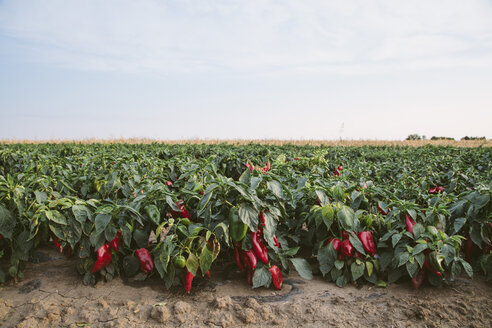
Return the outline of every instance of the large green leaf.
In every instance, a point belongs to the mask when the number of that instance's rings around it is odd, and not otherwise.
[[[313,279],[312,271],[310,266],[306,260],[301,258],[291,258],[293,259],[289,259],[294,266],[296,270],[302,278],[309,280]]]
[[[104,231],[108,225],[111,220],[112,216],[109,214],[97,214],[97,216],[95,218],[95,229],[97,233],[100,233]]]
[[[256,231],[258,226],[258,216],[259,214],[257,210],[250,204],[246,203],[242,203],[240,206],[239,211],[239,217],[242,221],[245,224],[249,227],[251,231]]]

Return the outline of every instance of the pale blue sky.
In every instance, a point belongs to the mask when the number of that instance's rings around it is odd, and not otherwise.
[[[288,0],[278,1],[214,1],[198,0],[176,1],[70,1],[0,0],[0,139],[19,138],[43,139],[52,138],[100,138],[141,137],[165,139],[199,138],[362,139],[404,139],[409,133],[458,137],[467,135],[492,137],[492,1],[365,1]]]

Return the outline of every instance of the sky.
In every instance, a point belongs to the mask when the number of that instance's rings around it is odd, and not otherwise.
[[[492,0],[399,1],[257,0],[195,0],[169,1],[131,0],[79,1],[57,0],[0,0],[0,139],[53,139],[116,138],[184,139],[197,138],[244,139],[358,139],[399,140],[413,134],[460,138],[464,136],[492,136]]]

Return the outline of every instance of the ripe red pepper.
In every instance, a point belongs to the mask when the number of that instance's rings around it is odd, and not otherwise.
[[[474,246],[475,246],[469,235],[465,235],[466,238],[464,243],[465,259],[468,262],[470,262],[473,256],[474,250]]]
[[[119,249],[120,239],[121,241],[122,231],[120,230],[119,229],[114,239],[110,242],[110,245],[117,253]]]
[[[426,258],[424,262],[424,268],[431,272],[440,277],[442,277],[442,273],[434,269],[430,264],[427,257]]]
[[[282,276],[279,268],[275,265],[273,265],[273,266],[269,268],[272,278],[272,280],[274,287],[278,290],[280,290],[282,286]]]
[[[205,274],[209,280],[210,278],[211,280],[211,274],[209,270],[207,270]]]
[[[339,171],[335,169],[333,173],[334,173],[334,176],[340,176],[340,175]]]
[[[237,265],[241,272],[245,272],[243,271],[245,270],[243,264],[241,260],[240,253],[240,246],[238,244],[234,244],[235,260]]]
[[[185,278],[185,289],[187,292],[189,294],[191,290],[192,282],[194,277],[192,273],[187,270],[186,269]]]
[[[278,240],[275,234],[273,237],[273,241],[274,240],[276,246],[279,247],[280,247]]]
[[[332,245],[336,252],[338,252],[340,248],[341,244],[341,241],[339,239],[335,238],[336,239],[331,238],[324,244],[327,245],[328,245],[333,241]]]
[[[63,249],[60,243],[58,238],[56,236],[52,235],[53,242],[55,246],[56,246],[60,253],[64,252],[63,251]]]
[[[444,191],[444,188],[441,186],[436,186],[432,188],[430,188],[428,189],[428,193],[432,194],[436,194],[436,193]]]
[[[140,263],[141,270],[146,273],[147,273],[151,272],[154,268],[154,264],[151,256],[148,250],[144,248],[140,248],[135,251],[135,253]]]
[[[247,268],[254,270],[256,267],[257,263],[257,259],[255,254],[253,250],[251,249],[247,251],[241,251],[241,257],[244,263],[246,263]]]
[[[409,231],[413,236],[413,228],[416,223],[410,216],[407,212],[405,215],[405,220],[408,233]]]
[[[418,289],[424,280],[425,278],[425,273],[424,269],[421,268],[415,277],[412,278],[411,281],[414,288],[414,289]]]
[[[266,171],[269,171],[271,169],[271,165],[269,161],[268,160],[266,167]]]
[[[179,208],[179,212],[173,210],[172,213],[174,218],[183,217],[181,218],[186,218],[190,219],[191,217],[186,208],[185,204],[183,200],[178,200],[180,201],[176,202],[176,206]]]
[[[98,271],[107,267],[111,261],[112,257],[111,249],[109,244],[103,244],[97,251],[97,259],[91,272],[94,273]]]
[[[342,231],[342,240],[347,240],[349,239],[349,235],[351,235],[346,231]]]
[[[372,236],[372,232],[370,231],[363,231],[358,234],[358,236],[362,244],[365,251],[369,254],[373,256],[375,255],[376,251],[376,247]]]
[[[257,256],[263,263],[268,264],[268,252],[264,244],[262,244],[262,235],[260,230],[256,231],[258,232],[251,232],[253,248]]]
[[[354,251],[353,247],[349,240],[347,239],[348,240],[343,240],[341,243],[341,254],[347,257],[351,257]]]
[[[265,219],[263,211],[262,213],[261,211],[259,215],[260,223],[260,227],[264,227],[265,225]]]
[[[171,186],[174,184],[172,182],[168,180],[167,182],[166,180],[166,184],[167,186]]]

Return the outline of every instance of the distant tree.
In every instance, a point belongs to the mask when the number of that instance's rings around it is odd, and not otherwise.
[[[421,136],[417,134],[411,134],[404,140],[425,140],[425,136]]]
[[[454,138],[441,136],[432,136],[430,140],[455,140]]]
[[[463,140],[486,140],[486,137],[482,136],[484,137],[472,137],[466,136],[460,139]]]

